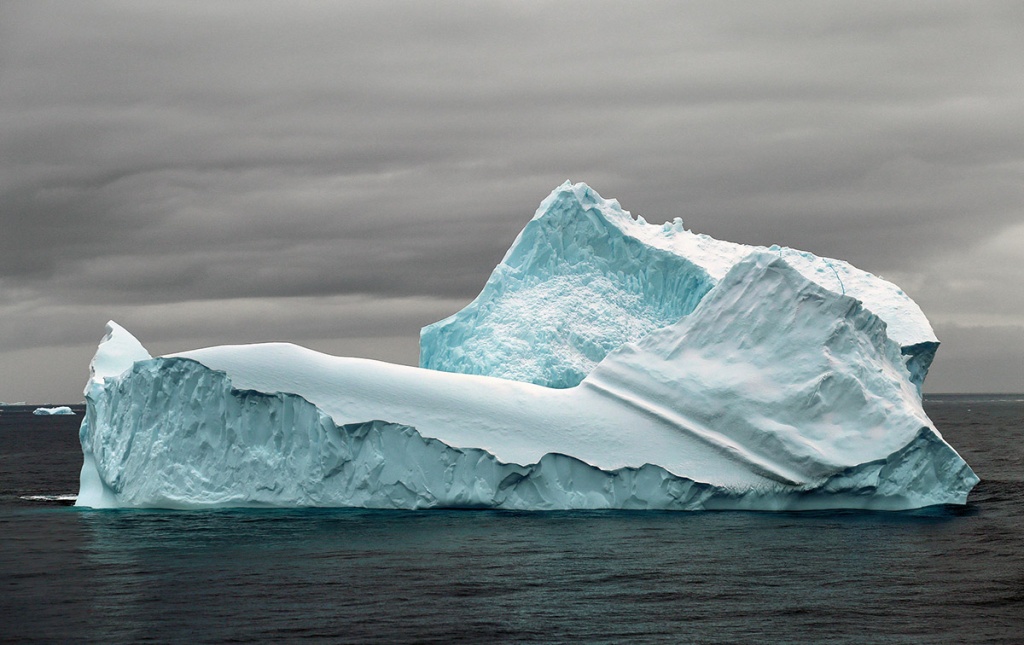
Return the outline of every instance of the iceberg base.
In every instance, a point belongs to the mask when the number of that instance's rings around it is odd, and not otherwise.
[[[700,510],[725,509],[772,510],[850,509],[901,510],[946,503],[963,504],[977,479],[956,453],[927,427],[909,444],[886,459],[858,465],[810,486],[777,485],[737,490],[694,481],[652,464],[606,471],[564,454],[550,453],[530,465],[503,463],[484,449],[452,447],[436,439],[425,438],[411,426],[379,420],[341,425],[300,395],[235,389],[227,375],[184,357],[141,360],[119,377],[92,383],[87,393],[87,413],[80,432],[84,458],[78,506],[101,508],[125,507],[194,508],[265,506],[355,507],[391,509],[484,508],[519,510],[622,509]],[[957,489],[935,483],[959,481]]]

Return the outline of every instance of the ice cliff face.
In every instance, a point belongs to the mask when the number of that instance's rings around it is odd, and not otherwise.
[[[939,342],[919,307],[895,285],[843,262],[788,248],[749,247],[685,231],[681,220],[654,226],[625,212],[615,200],[606,200],[585,184],[564,183],[547,197],[498,265],[475,301],[453,316],[422,328],[420,366],[430,369],[495,376],[560,388],[579,384],[611,350],[675,322],[692,311],[710,289],[735,265],[754,251],[770,251],[784,259],[807,279],[835,293],[853,296],[888,324],[888,335],[899,344],[912,380],[920,389]]]
[[[858,300],[824,288],[772,251],[754,253],[720,276],[688,314],[608,353],[578,386],[560,389],[486,376],[452,373],[328,356],[288,344],[216,347],[153,359],[132,336],[112,323],[98,350],[86,394],[87,412],[81,431],[84,459],[79,506],[190,507],[265,505],[355,506],[393,508],[471,507],[527,509],[611,508],[706,509],[908,508],[964,502],[978,478],[930,424],[887,323]]]

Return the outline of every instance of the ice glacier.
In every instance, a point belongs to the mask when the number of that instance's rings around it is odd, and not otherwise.
[[[841,261],[774,245],[768,249],[721,241],[685,230],[680,219],[656,227],[622,209],[616,200],[605,200],[586,184],[566,182],[547,197],[490,276],[479,296],[459,313],[422,329],[420,365],[430,369],[495,376],[562,388],[576,386],[611,350],[675,322],[691,311],[730,268],[754,251],[768,250],[783,258],[806,278],[830,290],[855,297],[888,324],[889,336],[900,345],[913,382],[920,388],[939,343],[921,309],[895,285]]]
[[[826,288],[775,250],[753,250],[707,284],[688,312],[606,352],[575,386],[558,388],[490,376],[409,367],[362,359],[333,357],[284,343],[214,347],[154,359],[130,333],[111,321],[94,358],[86,391],[87,410],[80,435],[84,456],[78,505],[95,507],[344,506],[411,509],[444,507],[527,509],[804,509],[827,508],[904,509],[963,502],[978,479],[927,418],[904,354],[920,310],[889,316],[893,322],[908,321],[898,342],[890,325],[859,299]],[[654,287],[681,284],[650,273],[641,283],[655,301]],[[542,335],[529,335],[534,319],[524,310],[522,338],[542,344]],[[679,261],[647,251],[667,271]],[[573,194],[597,194],[577,185]],[[500,293],[493,276],[487,288]],[[618,283],[633,284],[616,273]]]

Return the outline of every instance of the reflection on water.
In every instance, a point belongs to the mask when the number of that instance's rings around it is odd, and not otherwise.
[[[81,461],[75,428],[0,428],[0,640],[60,642],[217,642],[231,639],[265,641],[304,638],[334,642],[458,641],[922,643],[943,642],[1017,643],[1024,628],[1024,411],[1020,403],[951,400],[928,403],[930,417],[982,478],[966,509],[938,509],[914,513],[654,513],[634,512],[520,513],[481,511],[244,510],[203,512],[93,511],[64,507],[60,496],[74,493]]]
[[[86,533],[86,557],[98,568],[91,614],[98,617],[94,633],[100,640],[185,639],[316,637],[345,640],[435,638],[549,640],[562,638],[612,640],[698,636],[717,642],[830,633],[856,633],[870,623],[873,634],[900,640],[910,619],[933,635],[942,624],[956,630],[954,613],[963,611],[955,589],[984,582],[964,562],[945,551],[963,539],[965,519],[943,510],[912,514],[599,513],[403,512],[298,510],[205,512],[75,512]]]

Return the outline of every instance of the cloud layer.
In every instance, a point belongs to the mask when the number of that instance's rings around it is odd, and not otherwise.
[[[113,316],[153,348],[184,349],[208,342],[286,339],[415,363],[415,331],[471,299],[542,197],[565,179],[582,180],[653,222],[681,216],[692,230],[747,243],[780,243],[843,259],[901,283],[948,338],[936,363],[933,391],[1024,390],[1024,140],[1019,133],[1024,104],[1024,15],[1018,3],[498,3],[300,3],[15,2],[0,4],[0,399],[74,400],[85,378],[80,358]],[[974,349],[999,346],[992,368],[963,372],[942,366],[944,356],[978,356]],[[55,367],[63,346],[70,360]]]

